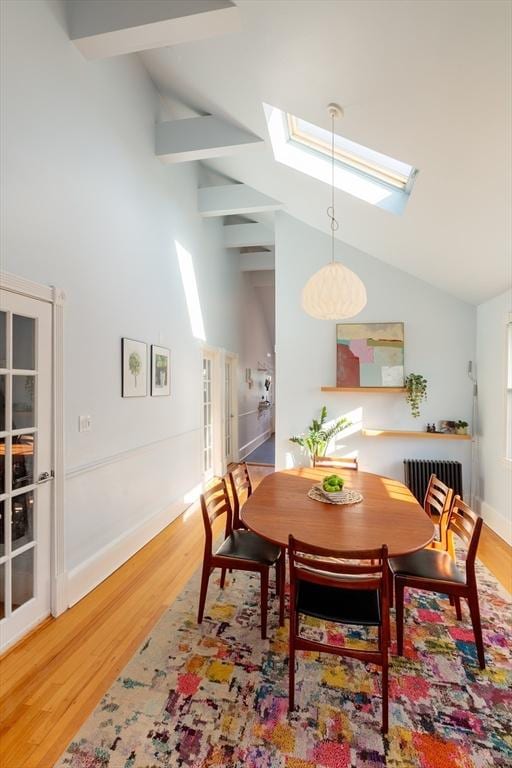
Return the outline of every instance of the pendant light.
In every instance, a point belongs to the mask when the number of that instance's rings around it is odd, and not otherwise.
[[[335,157],[334,132],[334,120],[342,116],[342,110],[337,104],[328,104],[328,110],[332,123],[331,162],[332,173],[331,182],[331,204],[327,209],[327,214],[330,220],[331,234],[331,262],[313,275],[304,286],[302,293],[302,307],[306,313],[318,319],[331,320],[339,320],[352,317],[357,314],[363,309],[367,302],[366,290],[364,284],[356,274],[339,262],[335,261],[334,251],[335,245],[335,233],[339,226],[338,222],[335,217],[334,202],[334,179]]]

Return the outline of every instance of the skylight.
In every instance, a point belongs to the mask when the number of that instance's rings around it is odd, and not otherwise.
[[[413,186],[417,171],[413,166],[395,159],[335,134],[335,184],[337,188],[369,203],[400,215],[404,210]],[[272,106],[264,104],[264,107],[275,160],[327,183],[331,180],[331,132]]]

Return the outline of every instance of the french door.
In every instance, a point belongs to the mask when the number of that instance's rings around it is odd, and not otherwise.
[[[224,457],[226,465],[233,461],[233,421],[234,417],[233,400],[233,369],[234,367],[233,358],[226,356],[224,366],[225,369],[224,374]]]
[[[207,352],[203,352],[203,421],[202,450],[203,458],[202,467],[204,479],[207,481],[213,477],[214,455],[214,415],[213,411],[214,405],[213,395],[214,389],[213,383],[214,373],[214,357]]]
[[[52,309],[49,303],[0,290],[0,648],[10,644],[50,613],[50,580],[52,445]]]

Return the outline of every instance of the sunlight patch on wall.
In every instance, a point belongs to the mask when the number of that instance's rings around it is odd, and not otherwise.
[[[175,245],[186,301],[188,310],[192,333],[195,338],[205,342],[206,339],[203,317],[200,302],[195,272],[192,258],[189,252],[176,240]]]

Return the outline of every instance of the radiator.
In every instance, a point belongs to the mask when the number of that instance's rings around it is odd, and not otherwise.
[[[454,495],[458,494],[463,499],[462,474],[462,467],[461,463],[457,461],[441,460],[432,460],[404,459],[404,475],[405,483],[412,492],[418,501],[423,504],[425,494],[430,476],[434,474],[449,487],[453,489]]]

